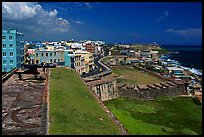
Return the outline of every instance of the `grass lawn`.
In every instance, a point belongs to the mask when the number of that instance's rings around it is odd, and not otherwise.
[[[135,68],[129,66],[125,66],[125,65],[123,66],[115,66],[111,68],[113,73],[120,75],[120,78],[117,78],[117,82],[119,83],[132,84],[152,84],[156,83],[165,82],[164,80],[152,75],[145,72],[141,72],[141,71]]]
[[[202,135],[202,105],[196,104],[193,98],[189,97],[161,97],[154,100],[148,101],[136,100],[125,98],[119,98],[111,100],[105,102],[106,105],[112,112],[120,121],[126,128],[130,134],[141,135],[198,135]]]
[[[93,97],[88,89],[80,79],[79,75],[75,71],[64,68],[53,68],[49,70],[51,70],[50,91],[50,114],[49,112],[50,119],[50,123],[49,134],[54,135],[80,135],[84,134],[85,135],[108,134],[112,135],[113,134],[120,134],[119,130],[109,117],[105,111],[101,108],[95,97]]]
[[[106,62],[113,58],[114,57],[106,57],[101,61]]]

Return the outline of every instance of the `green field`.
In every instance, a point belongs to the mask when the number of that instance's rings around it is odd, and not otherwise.
[[[105,57],[103,60],[103,62],[106,62],[113,58],[114,57]]]
[[[156,83],[165,82],[164,80],[152,75],[145,72],[143,72],[135,68],[128,66],[115,66],[110,69],[112,69],[112,73],[118,74],[121,77],[117,78],[117,82],[119,83],[130,84],[152,84]]]
[[[202,135],[202,105],[195,103],[196,102],[193,98],[189,97],[161,97],[155,100],[147,101],[136,100],[125,98],[119,98],[111,100],[105,102],[106,105],[125,127],[128,130],[129,134],[142,135],[198,135]]]
[[[121,134],[116,126],[108,116],[106,112],[101,108],[99,104],[95,98],[84,84],[80,79],[79,75],[74,71],[69,69],[63,68],[55,68],[51,69],[50,92],[50,110],[49,114],[50,118],[50,122],[49,135],[87,135],[108,134],[112,135],[117,134]]]

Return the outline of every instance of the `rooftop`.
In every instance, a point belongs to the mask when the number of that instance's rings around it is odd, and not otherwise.
[[[14,74],[8,80],[3,83],[2,84],[2,134],[5,135],[15,135],[38,134],[41,129],[42,124],[41,122],[43,111],[42,113],[43,103],[43,99],[45,87],[45,80],[41,79],[37,79],[35,80],[33,75],[28,74],[24,74],[23,76],[23,80],[22,81],[18,80],[18,75]],[[40,72],[40,76],[45,77],[45,75],[41,68],[37,70]]]
[[[102,84],[107,82],[111,82],[115,80],[114,79],[112,76],[106,76],[100,79],[89,82],[87,82],[87,85],[94,86],[95,85]]]
[[[179,70],[183,71],[183,69],[176,67],[167,67],[168,70]]]

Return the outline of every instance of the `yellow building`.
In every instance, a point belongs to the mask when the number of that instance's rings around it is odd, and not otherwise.
[[[84,57],[78,54],[79,55],[75,54],[75,62],[74,67],[75,65],[75,69],[79,74],[83,74],[81,73],[85,72],[84,61]]]
[[[94,58],[92,53],[85,51],[77,50],[76,52],[75,50],[75,55],[82,55],[80,56],[84,57],[84,72],[89,72],[89,71],[94,69]]]

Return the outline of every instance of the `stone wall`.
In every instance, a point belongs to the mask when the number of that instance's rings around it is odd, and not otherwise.
[[[118,91],[116,81],[114,78],[109,78],[111,77],[107,78],[106,77],[98,80],[96,80],[89,82],[87,82],[87,84],[92,91],[103,101],[112,99],[118,97]]]
[[[118,96],[121,97],[126,97],[136,99],[142,99],[146,100],[150,99],[154,99],[160,96],[174,96],[183,95],[187,95],[186,88],[185,90],[185,85],[183,83],[173,82],[168,82],[164,83],[156,83],[152,85],[126,85],[118,86]]]

